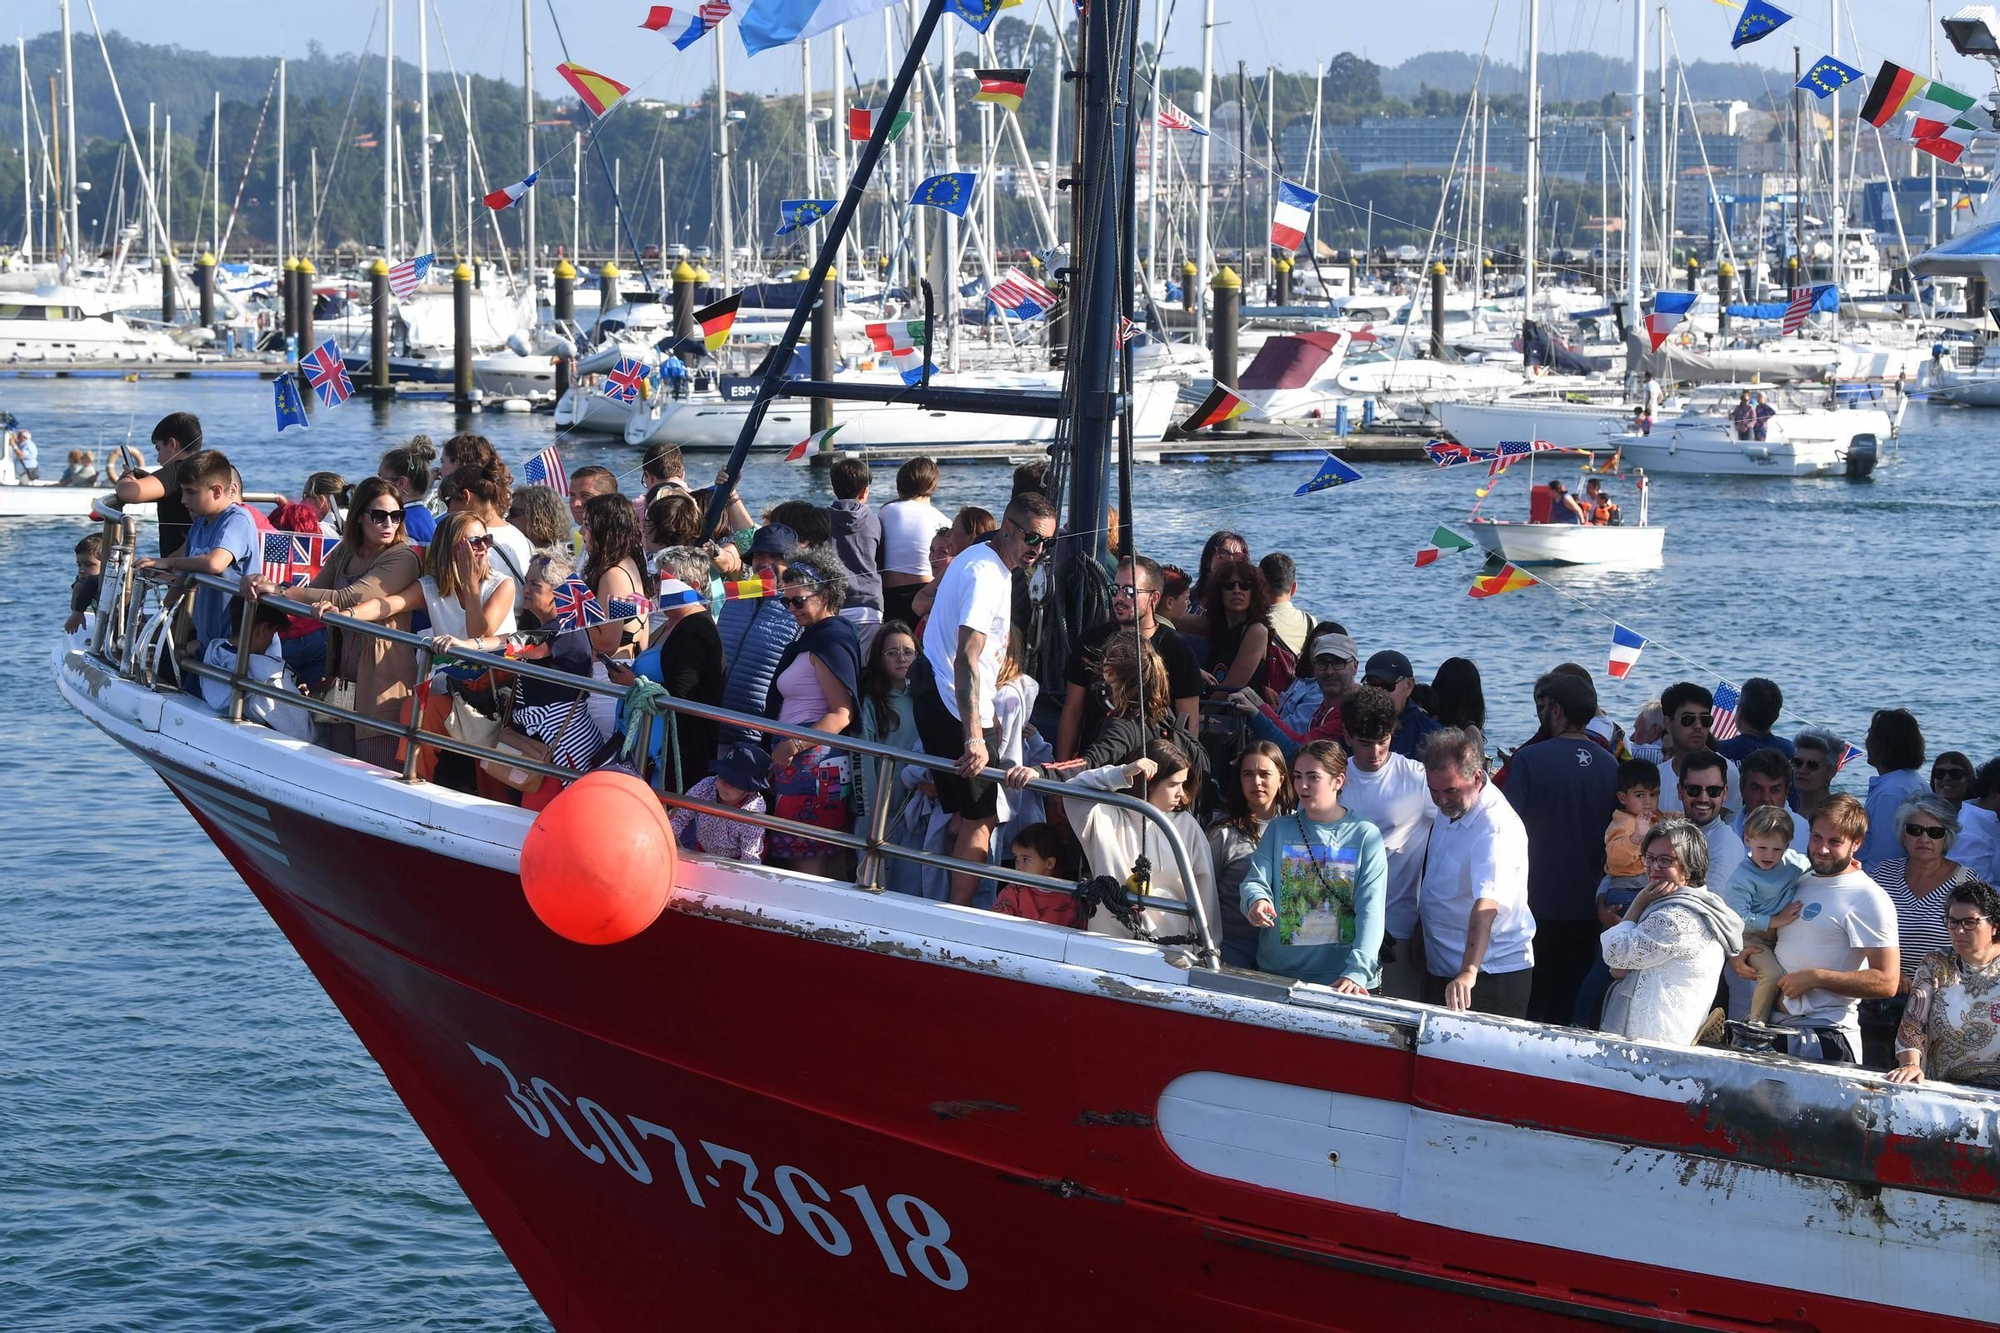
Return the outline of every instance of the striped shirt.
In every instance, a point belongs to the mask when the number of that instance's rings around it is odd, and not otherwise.
[[[1971,871],[1962,866],[1946,881],[1923,898],[1917,898],[1905,881],[1906,861],[1902,856],[1881,862],[1872,877],[1888,895],[1896,910],[1900,967],[1905,978],[1913,976],[1919,964],[1933,951],[1951,948],[1949,928],[1944,922],[1951,890],[1977,879]]]

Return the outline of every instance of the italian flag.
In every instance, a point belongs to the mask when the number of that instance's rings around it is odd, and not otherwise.
[[[1931,80],[1914,101],[1915,118],[1910,137],[1916,140],[1950,137],[1948,133],[1964,115],[1974,107],[1976,99]]]
[[[706,350],[711,354],[715,353],[726,341],[737,315],[741,297],[740,292],[714,304],[695,311],[692,318],[701,329]]]
[[[848,113],[848,133],[850,141],[864,142],[872,138],[875,125],[880,111],[868,108],[851,108]],[[912,112],[900,110],[891,122],[886,142],[894,143],[910,121]]]
[[[899,349],[917,347],[925,342],[926,325],[924,320],[901,320],[895,321],[868,323],[865,327],[865,332],[876,350],[893,353]]]
[[[1535,585],[1540,581],[1510,562],[1500,564],[1497,571],[1482,574],[1476,577],[1468,591],[1472,598],[1489,598]]]
[[[1216,426],[1233,419],[1249,410],[1250,404],[1225,386],[1216,385],[1180,428],[1184,431],[1192,431]]]
[[[1935,136],[1913,136],[1914,146],[1920,150],[1949,163],[1956,163],[1979,129],[1972,121],[1961,118]]]
[[[804,463],[814,454],[826,451],[829,441],[843,427],[837,424],[824,430],[814,433],[791,448],[785,457],[786,463]]]
[[[1416,553],[1415,566],[1421,568],[1434,563],[1445,553],[1455,553],[1470,549],[1475,544],[1441,523],[1435,529],[1428,544]]]

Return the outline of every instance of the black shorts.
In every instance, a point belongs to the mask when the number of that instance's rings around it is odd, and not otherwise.
[[[910,689],[914,718],[924,753],[955,761],[963,752],[965,744],[963,723],[951,714],[939,694],[939,687],[927,660],[920,654],[912,669]],[[998,783],[984,779],[965,779],[956,773],[932,770],[931,774],[943,810],[969,819],[982,820],[997,818]],[[998,728],[988,728],[984,733],[991,765],[998,748]]]

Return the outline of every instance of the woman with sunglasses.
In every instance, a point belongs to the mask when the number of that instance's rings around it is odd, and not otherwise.
[[[1978,878],[1949,855],[1959,835],[1959,819],[1949,802],[1930,792],[1921,792],[1905,800],[1894,815],[1902,854],[1881,863],[1872,876],[1894,903],[1905,992],[1919,964],[1932,952],[1949,947],[1951,940],[1945,918],[1948,898],[1955,889]]]
[[[1958,751],[1946,751],[1939,754],[1933,762],[1930,777],[1931,792],[1948,801],[1956,810],[1971,797],[1973,766],[1968,756]]]
[[[485,466],[463,466],[446,476],[441,489],[449,512],[467,511],[480,519],[491,539],[490,559],[494,569],[516,583],[517,598],[534,554],[532,543],[508,518],[514,481],[509,467],[497,459]]]
[[[1260,571],[1246,559],[1225,561],[1216,568],[1207,614],[1209,631],[1205,670],[1216,697],[1224,698],[1240,689],[1263,690],[1269,675],[1268,655],[1272,636],[1268,615],[1271,604],[1269,590]]]
[[[356,485],[340,543],[329,555],[318,574],[304,587],[282,588],[260,575],[245,579],[245,594],[254,596],[276,593],[343,614],[413,587],[422,572],[417,554],[406,538],[403,503],[395,486],[380,477],[371,477]],[[394,727],[415,680],[415,653],[407,646],[331,626],[327,627],[328,701],[381,720]],[[393,765],[398,736],[394,733],[337,721],[329,725],[327,743],[337,752],[385,767]],[[383,620],[390,628],[408,631],[411,616],[406,610]]]
[[[1975,879],[1951,890],[1944,918],[1950,939],[1949,947],[1933,952],[1918,965],[1896,1038],[1895,1067],[1887,1076],[1892,1083],[1919,1083],[1929,1079],[1988,1088],[2000,1088],[2000,992],[2000,892]]]
[[[839,562],[818,549],[796,552],[780,577],[781,601],[799,627],[799,635],[781,653],[765,703],[765,715],[783,723],[840,736],[855,723],[862,655],[856,625],[838,614],[848,592],[847,577]],[[850,757],[846,751],[793,738],[771,736],[773,814],[843,833],[853,827]],[[766,862],[813,874],[836,876],[845,851],[830,843],[773,830],[766,839]]]

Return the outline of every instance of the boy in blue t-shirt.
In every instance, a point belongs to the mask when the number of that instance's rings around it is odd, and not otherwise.
[[[194,520],[182,549],[173,555],[139,560],[139,567],[178,572],[200,572],[223,576],[251,574],[260,566],[260,537],[254,518],[236,499],[238,492],[235,472],[227,457],[217,450],[202,449],[181,459],[178,474],[182,499]],[[192,614],[197,643],[188,647],[198,655],[201,646],[218,639],[228,639],[233,629],[229,622],[229,594],[207,587],[197,589]]]

